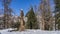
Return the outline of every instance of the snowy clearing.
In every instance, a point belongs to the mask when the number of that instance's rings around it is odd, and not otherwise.
[[[10,28],[11,29],[0,30],[0,34],[60,34],[60,31],[48,31],[38,30],[40,29],[36,30],[32,30],[26,29],[28,30],[24,31],[19,32],[19,31],[7,32],[10,30],[14,30]]]

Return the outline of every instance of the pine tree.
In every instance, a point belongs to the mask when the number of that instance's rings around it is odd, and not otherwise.
[[[60,31],[60,0],[55,0],[55,25],[55,29],[58,28]],[[58,25],[58,26],[57,28],[56,26]]]
[[[33,7],[31,7],[31,8],[27,14],[27,19],[28,17],[27,22],[27,24],[26,25],[28,29],[38,29],[38,24],[37,19],[34,13]]]

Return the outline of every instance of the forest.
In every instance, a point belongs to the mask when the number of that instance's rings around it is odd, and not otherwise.
[[[17,30],[22,31],[24,31],[26,29],[35,29],[46,30],[50,31],[54,30],[57,31],[55,30],[60,30],[60,0],[39,0],[39,2],[38,0],[39,4],[34,5],[34,2],[38,2],[37,1],[37,0],[33,2],[34,1],[30,1],[30,2],[30,4],[28,3],[29,1],[27,0],[26,0],[23,2],[20,2],[21,0],[19,1],[18,0],[14,1],[12,0],[0,0],[0,29],[4,29],[13,28],[18,28],[15,30],[19,31]],[[53,5],[55,6],[51,6],[53,1],[54,4]],[[14,6],[13,1],[15,3],[15,7],[13,7]],[[20,7],[22,6],[23,8],[21,9]],[[18,1],[20,4],[16,2]],[[16,9],[20,8],[19,10]],[[26,2],[26,7],[25,5]],[[26,8],[28,9],[23,9]],[[23,5],[24,3],[24,7]],[[11,6],[12,4],[12,7]],[[17,6],[18,5],[20,6]],[[28,7],[29,6],[29,9]],[[1,7],[2,7],[2,8],[1,9]],[[19,8],[16,8],[17,7]],[[14,8],[14,9],[13,10],[13,8]]]

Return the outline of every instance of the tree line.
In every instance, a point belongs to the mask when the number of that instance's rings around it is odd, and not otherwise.
[[[39,5],[38,10],[35,9],[36,10],[36,13],[34,12],[34,9],[33,6],[30,7],[30,10],[27,13],[25,17],[27,17],[27,22],[25,23],[26,24],[25,27],[26,29],[42,29],[42,30],[53,30],[53,26],[55,28],[55,30],[60,30],[60,0],[53,0],[55,4],[55,10],[53,12],[51,11],[51,7],[50,7],[50,0],[40,0],[41,1]],[[2,4],[3,4],[4,7],[4,20],[3,21],[4,21],[4,24],[5,26],[4,27],[7,28],[11,26],[11,18],[10,17],[12,16],[13,9],[10,8],[9,6],[12,0],[3,0]],[[18,27],[19,25],[18,24],[21,24],[19,22],[12,27]],[[41,22],[38,21],[38,19],[40,18],[40,20]],[[40,12],[39,15],[37,13]],[[9,22],[10,22],[10,24],[8,25]],[[53,16],[53,13],[54,13],[54,16]],[[39,18],[37,18],[38,16]],[[56,18],[54,19],[54,18]],[[54,21],[56,21],[54,22]],[[36,14],[37,14],[37,15]],[[40,16],[40,17],[39,17]],[[41,17],[41,18],[40,17]],[[54,24],[54,25],[53,25]]]

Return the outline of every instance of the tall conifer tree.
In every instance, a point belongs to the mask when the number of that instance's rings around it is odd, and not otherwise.
[[[59,28],[58,29],[60,30],[60,0],[54,0],[55,2],[55,29]],[[56,27],[56,26],[57,26],[58,27]]]
[[[30,29],[38,29],[38,24],[37,19],[34,13],[33,7],[31,7],[31,8],[27,14],[27,19],[28,17],[27,24],[27,28]]]

